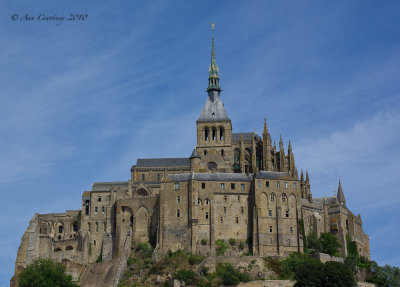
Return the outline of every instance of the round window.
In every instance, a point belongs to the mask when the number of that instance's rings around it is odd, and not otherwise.
[[[214,162],[209,162],[207,165],[208,170],[210,170],[211,171],[216,169],[217,168],[217,164]]]

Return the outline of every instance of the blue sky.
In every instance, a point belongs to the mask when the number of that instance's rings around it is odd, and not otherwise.
[[[400,1],[148,1],[2,0],[0,6],[0,188],[3,205],[0,211],[0,286],[6,286],[12,274],[20,239],[34,213],[63,212],[68,209],[79,209],[82,191],[89,190],[94,181],[128,180],[131,166],[138,157],[188,157],[195,145],[195,122],[205,102],[210,54],[210,23],[215,22],[216,55],[220,71],[222,98],[235,132],[261,130],[266,116],[272,138],[278,141],[281,133],[285,146],[291,140],[298,168],[310,171],[311,186],[314,197],[332,195],[340,177],[349,208],[356,214],[361,213],[365,231],[370,235],[371,257],[380,264],[400,265],[400,231],[398,227],[399,216],[400,124]],[[67,22],[11,21],[12,14],[36,16],[40,14],[66,16],[70,13],[89,14],[86,21]]]

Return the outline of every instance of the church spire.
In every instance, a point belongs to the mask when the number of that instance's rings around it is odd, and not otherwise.
[[[212,46],[211,57],[211,61],[209,69],[209,75],[207,92],[214,91],[218,91],[220,93],[221,89],[219,85],[218,68],[218,66],[216,63],[215,49],[214,42],[214,23],[211,24],[212,28]]]

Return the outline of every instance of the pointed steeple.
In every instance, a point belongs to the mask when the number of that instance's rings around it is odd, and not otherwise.
[[[208,87],[207,92],[212,91],[216,91],[220,92],[221,90],[220,85],[219,87],[218,67],[216,63],[215,49],[214,42],[214,23],[210,25],[212,25],[212,42],[211,61],[209,71]]]
[[[209,68],[208,89],[207,87],[208,98],[200,115],[198,122],[221,121],[230,121],[220,97],[221,89],[219,85],[218,68],[216,63],[214,41],[214,24],[212,24],[212,40],[211,63]]]
[[[284,153],[283,140],[282,142],[282,137],[280,134],[280,138],[279,145],[280,151],[283,151]]]
[[[267,122],[265,117],[264,123],[264,127],[263,134],[267,135],[268,133]]]
[[[309,185],[310,185],[310,183],[308,171],[306,171],[306,184]]]
[[[292,151],[291,143],[289,139],[288,149],[288,153],[291,153]]]
[[[301,183],[304,183],[304,178],[303,169],[301,169],[301,180],[300,178]]]
[[[338,188],[337,199],[339,201],[340,205],[346,206],[346,202],[342,187],[341,182],[339,179],[339,184]]]

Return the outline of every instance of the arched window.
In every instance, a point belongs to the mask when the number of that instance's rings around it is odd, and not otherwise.
[[[63,226],[61,225],[59,225],[58,230],[59,233],[63,233]]]
[[[275,200],[275,194],[273,193],[271,193],[271,202],[274,202]]]
[[[239,149],[235,149],[234,152],[234,172],[236,172],[236,173],[240,172],[240,151]]]
[[[224,150],[222,149],[221,151],[221,155],[224,156]]]
[[[220,140],[223,141],[224,139],[224,128],[222,127],[219,128],[220,132]]]
[[[96,232],[100,231],[99,230],[98,226],[98,222],[96,222]]]
[[[76,232],[78,231],[78,223],[77,222],[73,222],[73,231]]]
[[[62,251],[61,248],[57,248],[53,251],[58,252]]]
[[[73,247],[69,245],[69,246],[66,247],[66,250],[73,250]]]
[[[212,140],[215,141],[216,139],[216,129],[214,126],[212,129]]]
[[[206,126],[206,128],[204,128],[204,140],[207,141],[209,140],[209,130]]]
[[[282,194],[282,202],[286,202],[286,195],[284,194]]]

